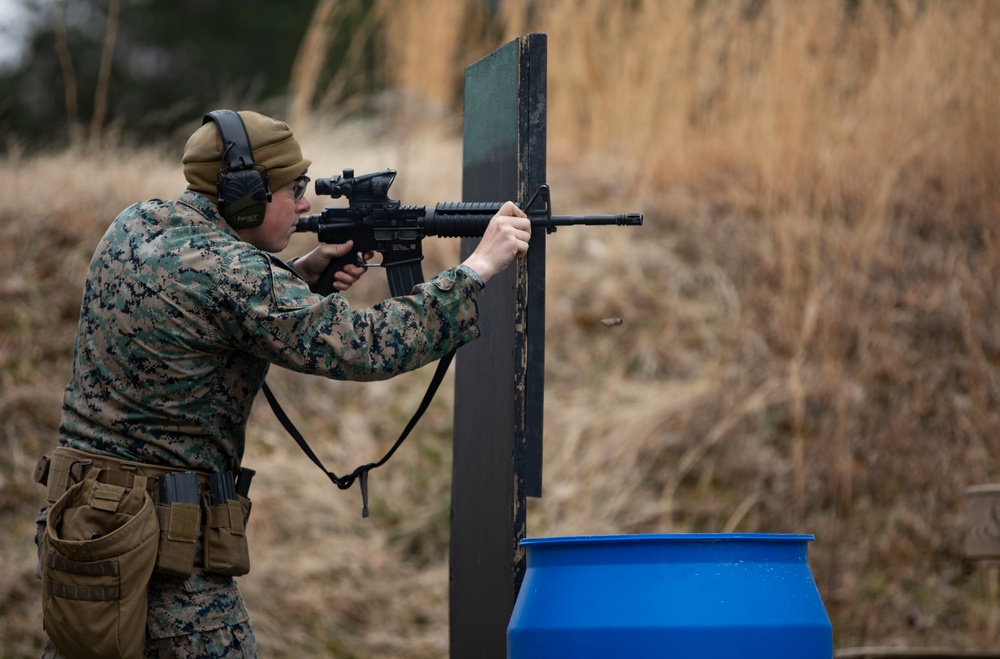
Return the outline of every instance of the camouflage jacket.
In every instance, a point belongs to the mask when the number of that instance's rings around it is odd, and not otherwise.
[[[387,300],[366,310],[353,310],[339,293],[325,297],[312,293],[303,279],[283,261],[240,240],[206,197],[187,190],[177,201],[152,200],[129,207],[116,218],[96,249],[86,281],[74,353],[73,373],[65,392],[60,429],[60,442],[74,448],[134,461],[211,471],[237,468],[244,452],[245,426],[254,400],[271,363],[297,371],[346,380],[381,380],[426,365],[478,336],[476,296],[483,286],[466,267],[454,268],[415,288],[411,295]]]

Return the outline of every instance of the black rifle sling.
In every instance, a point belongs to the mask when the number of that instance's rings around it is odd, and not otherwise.
[[[454,350],[440,359],[433,377],[418,408],[399,437],[385,455],[377,463],[369,463],[358,467],[350,474],[340,477],[326,469],[318,457],[285,413],[265,381],[262,388],[267,400],[280,423],[296,442],[303,452],[342,490],[350,489],[355,480],[359,480],[363,500],[362,517],[369,517],[368,482],[369,472],[387,462],[407,437],[429,406],[446,373],[455,354]]]

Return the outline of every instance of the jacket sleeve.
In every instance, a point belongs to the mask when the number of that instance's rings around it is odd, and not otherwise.
[[[476,297],[483,285],[464,268],[453,268],[414,288],[410,295],[389,299],[363,310],[352,310],[345,297],[336,292],[325,297],[311,292],[303,279],[282,261],[263,252],[245,252],[232,260],[217,282],[225,311],[217,320],[220,332],[229,340],[259,358],[292,370],[346,380],[374,380],[383,379],[424,366],[479,336]]]

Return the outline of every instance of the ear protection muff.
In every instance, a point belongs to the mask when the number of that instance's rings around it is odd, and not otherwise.
[[[265,167],[254,164],[248,133],[242,118],[233,110],[215,110],[205,115],[203,125],[213,120],[219,131],[223,147],[217,186],[218,205],[221,213],[231,227],[235,229],[242,229],[256,227],[263,223],[267,203],[272,199]]]

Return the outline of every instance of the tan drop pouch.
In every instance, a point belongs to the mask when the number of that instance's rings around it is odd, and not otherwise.
[[[91,468],[83,480],[69,488],[49,510],[43,550],[43,619],[45,630],[60,653],[67,659],[107,657],[141,657],[145,646],[148,584],[156,561],[159,528],[153,502],[148,493],[146,477],[135,474],[131,488],[99,481],[100,469]]]

